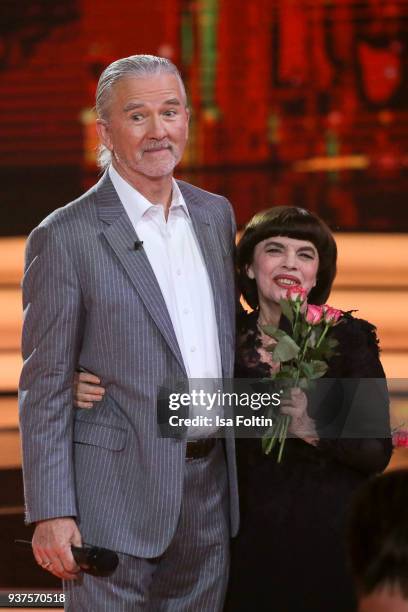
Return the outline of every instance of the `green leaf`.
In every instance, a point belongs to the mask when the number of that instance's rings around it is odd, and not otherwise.
[[[287,335],[287,333],[280,329],[276,327],[269,325],[260,325],[261,328],[264,333],[269,336],[277,340],[279,340]]]
[[[335,354],[336,354],[334,350],[340,343],[334,338],[330,336],[330,329],[329,332],[323,340],[318,348],[312,350],[307,354],[311,359],[327,361]]]
[[[309,381],[311,380],[308,378],[300,378],[298,382],[298,387],[305,391],[309,389],[310,384]]]
[[[307,378],[312,378],[313,376],[313,366],[308,362],[302,362],[300,365],[300,373]]]
[[[284,377],[286,377],[290,379],[296,377],[297,369],[297,368],[292,365],[286,364],[285,364],[281,366],[280,371]]]
[[[284,366],[281,366],[280,370],[272,374],[273,379],[284,379],[286,383],[286,381],[292,381],[296,376],[297,370],[295,367],[291,366],[287,366],[283,365]]]
[[[308,364],[311,368],[312,374],[311,378],[313,379],[322,377],[326,372],[328,368],[328,364],[324,361],[317,360],[313,360]]]
[[[294,318],[294,314],[293,309],[291,305],[288,301],[289,300],[281,299],[279,303],[280,303],[281,309],[283,314],[290,322],[293,326]]]
[[[283,362],[288,361],[296,357],[300,350],[299,346],[295,343],[293,339],[286,335],[278,342],[273,351],[272,354],[274,361]]]

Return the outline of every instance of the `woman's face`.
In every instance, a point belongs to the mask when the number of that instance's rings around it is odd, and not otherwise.
[[[260,306],[271,302],[278,303],[280,299],[285,298],[287,289],[292,286],[301,286],[308,294],[316,284],[317,275],[319,266],[319,256],[316,247],[309,241],[280,236],[274,236],[258,243],[254,249],[253,260],[247,271],[248,277],[256,280]]]

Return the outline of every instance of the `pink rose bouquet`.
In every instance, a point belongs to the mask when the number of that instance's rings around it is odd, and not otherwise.
[[[303,288],[296,286],[288,288],[286,299],[280,301],[282,312],[288,320],[291,326],[291,334],[275,327],[267,325],[261,327],[264,332],[277,342],[266,349],[271,351],[273,360],[280,364],[279,370],[272,374],[272,379],[281,379],[282,386],[308,388],[311,380],[321,377],[327,372],[329,358],[335,354],[335,349],[338,343],[335,338],[331,337],[329,331],[342,320],[343,312],[328,305],[306,305],[307,294]],[[278,413],[275,417],[273,426],[267,431],[262,440],[263,453],[269,454],[276,443],[279,442],[278,463],[281,459],[291,417]]]

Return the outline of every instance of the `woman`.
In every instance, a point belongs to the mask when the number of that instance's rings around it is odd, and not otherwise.
[[[259,440],[237,440],[241,486],[242,520],[239,537],[233,542],[230,584],[226,607],[227,611],[266,610],[281,612],[350,612],[355,606],[352,582],[347,570],[343,533],[345,517],[353,492],[370,474],[382,471],[389,462],[392,447],[390,438],[368,439],[344,439],[349,406],[358,389],[356,378],[385,378],[379,358],[375,327],[364,321],[345,314],[343,322],[331,329],[338,342],[337,355],[330,360],[324,383],[330,383],[327,397],[317,411],[310,396],[309,401],[300,389],[292,390],[292,404],[282,406],[281,411],[293,416],[289,432],[295,437],[287,440],[282,461],[277,463],[275,454],[263,456]],[[330,230],[318,217],[296,207],[276,207],[254,216],[246,227],[238,245],[237,259],[239,284],[243,295],[253,312],[239,317],[236,368],[237,377],[262,377],[270,375],[276,367],[266,349],[272,340],[262,332],[262,325],[269,324],[285,328],[288,322],[282,317],[279,300],[285,297],[289,286],[300,285],[307,291],[309,303],[324,304],[329,296],[336,270],[337,248]],[[388,398],[377,393],[376,380],[365,381],[364,393],[373,393],[378,400],[372,414],[382,431],[389,432]],[[362,405],[361,412],[371,407]]]
[[[347,509],[353,492],[370,474],[382,471],[389,462],[392,447],[390,438],[346,439],[342,436],[347,418],[347,397],[350,404],[358,387],[343,382],[331,386],[319,411],[300,389],[292,389],[290,400],[282,401],[281,410],[292,417],[289,433],[294,437],[287,440],[282,463],[277,463],[275,453],[263,456],[259,439],[237,440],[242,514],[241,531],[232,548],[231,578],[226,607],[227,611],[269,610],[273,612],[350,612],[354,606],[354,596],[343,549],[343,528]],[[327,226],[316,216],[296,207],[276,207],[254,216],[245,229],[238,245],[237,260],[239,285],[244,298],[253,309],[251,314],[242,313],[238,318],[236,376],[242,378],[264,378],[278,368],[267,349],[273,340],[261,330],[265,324],[287,328],[287,322],[282,315],[279,300],[286,296],[288,286],[300,286],[307,291],[309,303],[323,304],[328,298],[336,270],[336,244]],[[373,325],[349,315],[331,331],[339,342],[338,353],[330,361],[326,379],[385,378],[378,354],[378,344]],[[374,390],[377,420],[382,420],[388,432],[388,401]],[[76,400],[82,400],[81,407],[91,405],[90,387],[79,386]],[[84,375],[91,383],[96,381],[90,375]],[[325,439],[321,436],[325,422]]]

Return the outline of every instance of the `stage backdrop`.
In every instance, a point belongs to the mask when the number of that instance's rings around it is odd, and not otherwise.
[[[188,88],[192,110],[191,137],[179,174],[198,184],[228,195],[234,203],[240,225],[256,210],[276,203],[297,203],[321,213],[337,230],[407,230],[408,214],[404,202],[408,192],[408,113],[407,109],[408,79],[408,3],[404,1],[355,0],[258,0],[254,3],[241,0],[158,0],[129,2],[125,0],[26,0],[16,3],[9,0],[0,3],[0,132],[0,194],[2,205],[1,235],[25,234],[49,211],[67,202],[95,179],[94,91],[100,72],[113,59],[135,53],[153,53],[168,56],[180,66]]]

